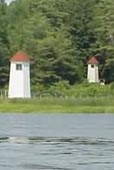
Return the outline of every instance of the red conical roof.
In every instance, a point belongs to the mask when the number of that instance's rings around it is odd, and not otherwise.
[[[15,61],[20,62],[30,62],[30,59],[29,58],[24,52],[20,51],[16,53],[10,60],[11,61],[17,62]]]
[[[91,57],[88,61],[87,63],[90,64],[98,64],[98,60],[94,57]]]

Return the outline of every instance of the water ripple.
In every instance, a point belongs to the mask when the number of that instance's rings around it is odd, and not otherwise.
[[[10,143],[14,143],[21,144],[19,143],[26,144],[32,144],[41,142],[44,143],[51,143],[52,145],[57,144],[55,145],[59,144],[57,145],[64,143],[68,143],[78,145],[114,145],[114,140],[112,139],[98,138],[92,139],[94,138],[77,137],[73,137],[69,138],[65,137],[64,138],[62,137],[58,138],[60,137],[53,138],[55,137],[43,137],[37,136],[33,137],[17,136],[9,136],[11,137],[6,136],[4,137],[0,137],[0,143],[6,143],[6,142]]]
[[[30,169],[34,169],[47,170],[70,170],[72,169],[66,168],[62,168],[49,165],[45,165],[35,164],[26,164],[22,165],[23,168]]]

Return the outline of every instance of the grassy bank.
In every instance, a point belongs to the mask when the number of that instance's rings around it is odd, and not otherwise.
[[[114,97],[89,97],[81,98],[83,97],[75,98],[56,98],[50,97],[48,98],[44,97],[46,98],[30,99],[0,99],[0,112],[3,113],[43,113],[114,113]]]

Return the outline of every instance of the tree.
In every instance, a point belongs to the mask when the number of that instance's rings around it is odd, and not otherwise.
[[[20,49],[24,50],[33,57],[33,63],[31,67],[32,69],[32,80],[33,84],[36,84],[41,83],[45,85],[50,85],[60,80],[68,80],[70,84],[74,84],[77,81],[81,80],[83,76],[82,69],[83,67],[80,61],[78,62],[75,54],[74,49],[72,46],[72,42],[68,31],[64,26],[60,20],[61,17],[62,19],[62,14],[59,10],[56,5],[55,0],[45,1],[35,1],[37,0],[31,1],[24,1],[26,5],[24,6],[21,4],[22,3],[24,3],[20,0],[17,1],[17,2],[13,4],[13,8],[11,6],[12,10],[15,7],[17,12],[17,6],[21,9],[21,14],[16,15],[17,19],[15,18],[12,22],[11,26],[9,30],[9,38],[11,46],[11,51],[16,51]],[[59,24],[55,25],[51,24],[55,22],[55,14],[56,16],[56,20]],[[27,6],[28,11],[27,11],[23,13],[24,8],[25,7]],[[15,11],[11,10],[11,14],[10,13],[11,16],[15,14]],[[20,15],[22,15],[21,19],[20,20]],[[18,24],[16,21],[18,18]],[[51,5],[51,9],[49,8]],[[37,8],[39,8],[38,12]],[[17,3],[20,2],[20,3],[20,4]],[[58,14],[61,13],[61,15]],[[48,6],[45,5],[47,4]]]
[[[1,1],[0,4],[0,87],[2,87],[7,83],[8,79],[8,61],[9,49],[9,45],[7,31],[8,22],[7,21],[7,7],[5,3],[5,1]]]
[[[97,38],[96,45],[97,43],[97,50],[98,50],[100,54],[98,58],[100,62],[100,66],[101,70],[100,69],[101,75],[101,77],[108,83],[112,81],[114,81],[113,70],[114,70],[113,66],[114,67],[113,63],[114,63],[114,29],[114,13],[113,9],[114,3],[112,0],[106,0],[108,1],[102,0],[100,0],[100,1],[96,6],[95,12],[97,13],[97,17],[95,14],[95,20],[94,18],[95,23],[95,27],[94,27],[96,32]]]

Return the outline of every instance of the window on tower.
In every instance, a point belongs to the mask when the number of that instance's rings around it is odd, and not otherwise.
[[[16,70],[22,70],[22,64],[16,64]]]
[[[94,65],[92,63],[91,67],[94,68]]]

